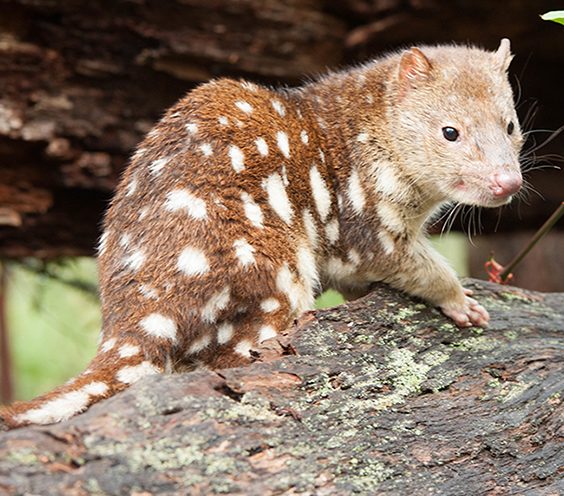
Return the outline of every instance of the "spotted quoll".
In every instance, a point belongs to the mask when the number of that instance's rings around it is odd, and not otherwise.
[[[504,39],[495,53],[467,46],[424,46],[389,55],[356,68],[329,74],[299,88],[275,90],[250,83],[221,78],[196,88],[172,107],[140,144],[124,174],[107,214],[99,248],[99,264],[103,325],[100,346],[88,369],[67,384],[30,402],[7,407],[2,414],[8,425],[43,424],[64,420],[150,374],[167,373],[200,365],[219,368],[249,364],[251,350],[286,329],[299,314],[313,307],[315,297],[326,288],[335,288],[350,298],[364,295],[374,281],[381,281],[435,305],[459,326],[487,326],[488,313],[460,284],[453,270],[431,247],[425,235],[425,224],[448,202],[493,207],[508,203],[523,183],[518,160],[522,139],[507,73],[511,57],[508,40]]]

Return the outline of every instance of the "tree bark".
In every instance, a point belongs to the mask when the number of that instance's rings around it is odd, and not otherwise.
[[[254,365],[215,372],[204,370],[180,375],[151,377],[69,421],[55,426],[25,428],[0,435],[0,491],[4,494],[81,495],[90,494],[206,494],[258,495],[441,494],[452,496],[524,494],[557,495],[562,488],[562,421],[564,294],[544,294],[490,284],[467,281],[493,315],[490,329],[457,329],[437,311],[381,285],[369,296],[342,306],[305,315],[296,326],[261,350]]]
[[[494,49],[502,36],[510,36],[517,57],[511,72],[520,77],[520,111],[524,118],[533,96],[541,102],[534,128],[554,129],[562,125],[560,109],[564,107],[562,61],[564,37],[561,27],[540,21],[537,14],[553,7],[553,1],[514,0],[509,6],[496,1],[442,2],[435,0],[282,0],[170,0],[135,0],[116,2],[112,0],[0,0],[0,257],[92,255],[103,212],[132,149],[168,106],[197,84],[218,76],[245,77],[264,83],[293,85],[325,70],[368,59],[395,47],[428,42],[473,42]],[[543,171],[529,176],[546,200],[533,196],[527,208],[504,209],[500,229],[537,228],[561,201],[562,175],[554,171]],[[564,155],[564,139],[556,140],[536,153]],[[482,216],[488,229],[495,227],[498,211]],[[547,134],[532,134],[540,142]]]

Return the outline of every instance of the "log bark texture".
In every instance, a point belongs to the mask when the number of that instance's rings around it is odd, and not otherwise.
[[[62,425],[28,428],[0,434],[0,490],[1,494],[82,495],[160,494],[303,495],[397,494],[465,496],[472,495],[560,495],[564,485],[561,468],[564,461],[562,418],[564,323],[564,294],[543,294],[485,283],[468,282],[493,315],[490,329],[457,329],[437,311],[381,285],[365,298],[339,307],[308,314],[295,327],[260,351],[253,366],[216,372],[205,370],[180,375],[151,377]]]
[[[0,0],[0,253],[2,257],[84,255],[93,253],[102,214],[132,149],[167,107],[195,85],[217,76],[245,77],[268,84],[295,84],[330,68],[365,60],[387,50],[416,43],[473,42],[494,49],[502,36],[510,36],[517,58],[512,69],[520,81],[521,116],[526,115],[532,97],[541,102],[534,128],[555,129],[562,124],[564,75],[561,71],[564,43],[561,27],[540,21],[537,14],[555,7],[552,1],[513,0],[510,4],[483,0],[473,2],[428,0],[169,0],[88,0]],[[532,196],[532,204],[523,209],[504,210],[500,229],[537,228],[561,200],[562,175],[554,171],[542,171],[530,177],[547,201]],[[564,154],[564,140],[557,139],[537,153]],[[497,221],[497,212],[484,215],[487,229],[492,228]],[[537,141],[548,135],[536,134]]]

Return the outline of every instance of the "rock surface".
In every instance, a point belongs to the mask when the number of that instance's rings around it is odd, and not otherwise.
[[[457,329],[437,311],[381,285],[366,297],[342,306],[305,315],[298,324],[259,352],[252,366],[216,372],[205,370],[179,375],[152,377],[61,425],[25,428],[0,434],[0,494],[76,495],[175,494],[286,495],[410,494],[415,495],[558,495],[564,488],[561,469],[564,459],[562,419],[564,324],[564,294],[543,294],[474,281],[467,281],[493,316],[490,329]]]

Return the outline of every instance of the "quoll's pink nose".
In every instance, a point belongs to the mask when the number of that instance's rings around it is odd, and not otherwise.
[[[522,185],[522,176],[520,172],[496,172],[492,177],[492,186],[494,195],[500,197],[504,197],[512,195],[519,191]]]

